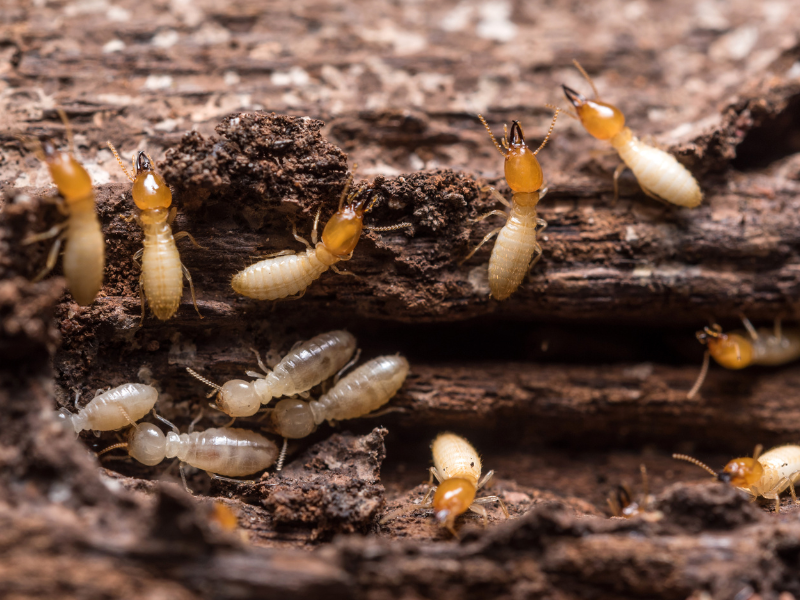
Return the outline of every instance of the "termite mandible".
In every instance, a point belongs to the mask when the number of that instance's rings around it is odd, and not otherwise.
[[[595,99],[591,100],[569,87],[562,85],[565,95],[575,108],[579,120],[590,135],[601,140],[608,140],[623,161],[614,174],[614,194],[618,198],[618,179],[626,166],[631,169],[645,194],[656,199],[689,208],[697,207],[702,202],[703,194],[697,182],[691,173],[669,153],[646,144],[634,136],[629,128],[625,126],[625,117],[619,109],[608,103],[600,101],[595,85],[581,65],[574,59],[574,64],[589,83],[594,93]]]

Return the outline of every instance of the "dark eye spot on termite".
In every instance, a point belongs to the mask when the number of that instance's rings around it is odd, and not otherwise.
[[[470,465],[471,468],[474,467],[474,462],[471,462]]]

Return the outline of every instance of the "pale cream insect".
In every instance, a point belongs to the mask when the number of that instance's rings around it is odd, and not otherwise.
[[[625,166],[631,169],[644,192],[651,197],[684,207],[695,208],[702,202],[703,195],[698,183],[689,171],[670,154],[664,151],[646,144],[634,136],[629,128],[625,126],[625,116],[613,105],[597,100],[590,100],[566,86],[562,86],[565,94],[576,110],[579,119],[588,132],[597,139],[608,140],[624,162],[616,171],[614,175],[615,199],[618,194],[618,178]],[[596,98],[599,96],[592,80],[577,61],[572,61],[591,85]]]
[[[257,381],[231,380],[220,386],[199,375],[188,366],[186,370],[199,380],[216,389],[216,408],[233,417],[242,417],[254,415],[261,406],[269,403],[273,398],[302,394],[335,374],[347,364],[356,349],[356,340],[348,331],[339,330],[318,335],[294,348],[270,371],[263,363],[257,353],[259,365],[266,374],[266,376],[248,370],[247,375],[258,377]]]
[[[140,294],[142,302],[142,323],[145,317],[145,295],[156,318],[166,320],[173,316],[179,307],[183,293],[183,276],[189,283],[193,304],[200,318],[191,276],[187,268],[183,265],[175,242],[187,236],[196,247],[201,248],[188,232],[179,232],[173,236],[171,225],[177,212],[175,208],[169,210],[172,200],[172,193],[162,176],[153,170],[152,162],[144,151],[140,151],[134,159],[134,177],[129,174],[112,144],[107,143],[129,180],[133,182],[132,197],[139,211],[137,218],[144,234],[143,248],[134,255],[134,262],[141,258]]]
[[[780,494],[788,488],[795,504],[797,500],[794,484],[800,477],[800,445],[784,445],[772,449],[760,455],[761,446],[756,447],[753,458],[747,457],[732,459],[719,474],[698,460],[684,454],[673,454],[673,458],[686,461],[701,467],[719,480],[733,485],[746,492],[755,499],[760,496],[775,501],[776,512],[780,511]]]
[[[105,244],[100,222],[97,216],[91,178],[83,167],[75,158],[71,129],[63,111],[58,111],[65,125],[70,147],[69,152],[58,152],[50,139],[44,139],[38,142],[29,142],[39,159],[45,163],[64,201],[63,205],[59,204],[59,208],[68,215],[68,219],[45,232],[27,237],[22,243],[27,244],[57,237],[48,255],[45,267],[33,281],[39,281],[49,273],[55,265],[62,242],[66,240],[63,263],[64,272],[70,292],[77,303],[84,306],[92,303],[102,286],[105,261]]]
[[[307,249],[303,254],[287,251],[253,264],[236,274],[231,281],[232,288],[241,295],[260,300],[275,300],[304,293],[308,286],[330,268],[338,272],[334,264],[351,258],[362,232],[364,214],[370,211],[377,198],[365,208],[366,198],[362,197],[364,187],[347,196],[352,180],[352,174],[348,179],[341,197],[338,210],[327,223],[323,231],[321,241],[317,242],[318,212],[313,226],[311,243],[293,232],[295,239],[306,245]],[[407,222],[386,227],[370,227],[371,231],[388,231],[412,226]]]
[[[479,116],[496,147],[505,158],[504,168],[506,181],[513,193],[510,205],[495,189],[490,188],[495,198],[510,208],[510,213],[495,209],[477,218],[476,222],[494,215],[506,217],[506,224],[488,233],[480,243],[462,262],[468,260],[484,244],[497,234],[497,239],[490,257],[488,271],[491,294],[496,300],[505,300],[518,288],[525,276],[541,257],[542,251],[536,235],[547,227],[547,222],[537,216],[537,205],[547,192],[546,188],[540,192],[544,179],[536,154],[545,146],[553,130],[559,112],[557,108],[550,128],[540,147],[532,152],[526,145],[522,129],[518,121],[512,121],[511,132],[501,139],[505,151],[501,148],[483,117]]]
[[[284,445],[278,463],[278,471],[281,468],[286,449],[286,440],[303,438],[309,435],[325,420],[330,422],[358,418],[373,412],[388,402],[397,392],[403,384],[409,372],[409,362],[400,355],[378,357],[365,363],[344,377],[317,400],[308,402],[298,399],[285,399],[278,402],[274,409],[270,409],[269,419],[270,430],[284,438]]]
[[[118,448],[126,448],[130,456],[145,465],[152,466],[159,464],[166,458],[178,458],[181,462],[206,471],[211,476],[217,478],[245,476],[261,471],[274,464],[278,454],[278,449],[275,443],[261,435],[252,431],[228,427],[214,428],[199,432],[180,434],[176,427],[163,418],[157,417],[174,429],[165,435],[158,427],[149,423],[140,423],[130,431],[127,442],[113,445],[103,450],[98,456]]]
[[[475,497],[478,491],[486,486],[494,476],[494,471],[490,471],[481,479],[482,464],[477,451],[465,438],[449,432],[438,435],[432,445],[434,465],[430,470],[432,483],[434,477],[440,484],[431,488],[420,505],[411,505],[388,514],[382,519],[381,523],[418,508],[433,508],[437,521],[457,537],[454,525],[456,518],[468,510],[472,511],[482,516],[485,522],[488,516],[486,510],[482,505],[491,502],[498,502],[507,519],[510,515],[503,500],[497,496]]]
[[[104,431],[113,431],[132,425],[147,414],[154,406],[158,398],[158,391],[150,385],[131,383],[127,383],[97,395],[76,413],[71,412],[64,407],[57,412],[57,417],[78,434],[83,430]]]

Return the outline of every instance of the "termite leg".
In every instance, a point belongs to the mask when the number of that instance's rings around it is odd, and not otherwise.
[[[270,370],[267,367],[262,360],[259,352],[254,347],[249,349],[255,354],[259,368],[266,374],[270,374]],[[263,375],[258,375],[259,377],[263,377]],[[249,371],[248,374],[249,376]]]
[[[667,201],[656,194],[644,186],[639,181],[640,187],[645,195],[666,205],[671,207],[671,204]]]
[[[27,237],[22,241],[23,246],[53,238],[57,236],[68,226],[68,222],[64,222],[55,225],[46,231],[38,234],[34,234]]]
[[[618,202],[619,198],[619,179],[620,177],[627,167],[625,163],[620,163],[617,167],[614,172],[613,179],[613,183],[614,193],[612,206]]]
[[[763,446],[761,444],[757,444],[754,449],[753,455],[752,459],[757,460],[761,454],[763,450]]]
[[[339,275],[345,275],[354,277],[358,279],[360,279],[360,277],[351,271],[344,271],[340,269],[335,265],[331,265],[331,270],[332,270]]]
[[[276,471],[281,471],[283,467],[285,460],[287,452],[288,446],[288,438],[284,437],[283,442],[278,458],[276,462]]]
[[[63,239],[63,237],[59,237],[53,244],[48,255],[45,266],[34,278],[32,281],[35,283],[43,279],[54,267],[57,260]]]
[[[511,204],[492,186],[484,186],[480,188],[480,192],[490,192],[492,197],[497,201],[509,208],[511,208]]]
[[[204,410],[202,404],[198,413],[197,417],[194,418],[190,424],[187,431],[188,433],[192,433],[195,425],[201,420],[203,416]]]
[[[789,489],[794,503],[797,504],[798,502],[794,484],[800,477],[800,470],[789,477]]]
[[[144,248],[143,250],[143,248],[139,250],[132,256],[132,260],[137,267],[137,268],[141,269],[141,265],[140,261],[143,255]]]
[[[488,514],[485,508],[476,502],[474,502],[469,506],[469,510],[481,516],[482,518],[482,524],[485,528],[488,524]]]
[[[308,241],[297,233],[297,229],[296,222],[292,219],[292,234],[296,241],[303,243],[309,250],[312,246]],[[316,220],[315,222],[315,228],[312,233],[312,240],[315,240],[314,243],[316,244]],[[317,216],[318,218],[319,213],[318,211]]]
[[[505,211],[499,210],[493,210],[479,216],[472,220],[473,223],[477,223],[491,216],[504,216],[508,219],[508,215]]]
[[[177,241],[187,236],[195,248],[207,250],[208,248],[200,245],[196,241],[193,236],[189,233],[185,231],[182,231],[174,234],[174,240]]]
[[[280,251],[261,256],[259,256],[259,260],[263,260],[280,256],[283,256],[292,254],[296,254],[296,252],[292,250],[283,250]]]
[[[433,485],[434,478],[436,479],[438,483],[441,483],[443,480],[442,476],[441,476],[436,468],[437,467],[430,467],[430,476],[429,480],[428,485]]]
[[[194,492],[190,489],[187,483],[184,465],[186,464],[181,460],[179,468],[182,481],[185,489],[190,495],[194,496]]]
[[[703,362],[700,373],[695,383],[687,394],[686,398],[690,400],[695,396],[700,389],[706,377],[709,368],[710,360],[710,353],[706,350],[704,353],[704,357]]]
[[[502,227],[499,227],[494,230],[488,233],[483,239],[463,260],[459,262],[459,266],[463,264],[468,260],[486,243],[491,240],[491,238],[497,235],[502,229]]]
[[[489,484],[494,475],[494,471],[490,470],[480,481],[476,487],[476,491],[478,491]]]
[[[321,206],[317,211],[315,217],[311,235],[312,243],[316,246],[318,239],[318,227],[321,210]],[[341,200],[340,202],[340,210],[341,208]]]
[[[484,504],[490,502],[497,502],[500,506],[506,518],[510,518],[510,514],[504,501],[498,496],[494,495],[492,496],[488,496],[476,499],[473,502],[473,504]]]
[[[190,291],[192,298],[193,304],[197,313],[201,319],[205,318],[200,313],[196,298],[195,292],[191,275],[187,267],[181,263],[181,267],[190,287]]]
[[[750,336],[754,341],[758,341],[759,338],[758,333],[750,321],[744,314],[739,314],[740,317],[745,328]]]
[[[345,365],[338,371],[334,378],[334,385],[336,385],[340,379],[342,375],[358,361],[360,357],[361,351],[359,347],[355,353],[353,358]]]
[[[539,193],[539,201],[540,201],[546,196],[549,191],[549,187],[544,187]]]
[[[541,246],[536,242],[534,248],[534,256],[531,261],[528,267],[529,272],[538,262],[541,258],[543,253]]]
[[[538,228],[537,233],[541,233],[542,232],[548,227],[548,223],[544,219],[538,218],[537,217],[536,222]]]
[[[255,480],[242,480],[223,476],[213,473],[206,471],[207,475],[212,479],[229,482],[237,484],[255,485],[259,482]]]
[[[426,505],[430,503],[431,502],[431,498],[435,492],[437,488],[437,486],[432,486],[426,494],[422,501],[421,505]]]
[[[381,525],[389,521],[414,511],[414,510],[431,508],[432,504],[428,503],[414,504],[413,503],[399,508],[385,515],[379,522]]]
[[[143,274],[140,274],[139,283],[139,290],[140,302],[142,311],[140,323],[140,326],[143,326],[145,320],[146,314],[146,300],[145,295],[143,278]]]
[[[173,206],[168,214],[166,222],[171,227],[177,215],[177,207]],[[177,236],[175,236],[175,239],[177,239]]]

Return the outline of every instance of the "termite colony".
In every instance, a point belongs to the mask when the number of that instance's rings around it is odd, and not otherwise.
[[[101,393],[75,413],[63,407],[56,416],[71,433],[127,430],[121,442],[107,445],[97,456],[108,459],[118,449],[145,466],[154,466],[169,458],[178,458],[186,490],[185,465],[200,469],[217,479],[247,477],[272,468],[280,472],[286,460],[288,441],[305,439],[324,424],[381,414],[403,386],[411,366],[401,355],[377,356],[354,368],[360,357],[355,337],[343,329],[321,334],[295,346],[269,369],[256,351],[260,372],[245,371],[249,379],[223,379],[198,364],[186,368],[196,392],[211,387],[212,407],[228,421],[223,425],[183,433],[155,410],[160,392],[147,384],[125,383]],[[514,294],[543,255],[540,235],[548,225],[536,210],[548,191],[537,155],[552,138],[561,108],[552,107],[556,111],[536,151],[529,147],[520,121],[514,120],[499,143],[483,115],[476,115],[504,160],[504,180],[511,193],[510,202],[493,187],[484,188],[509,211],[493,210],[474,219],[474,223],[493,216],[505,217],[505,224],[489,232],[473,250],[455,261],[462,265],[493,237],[497,236],[487,267],[490,296],[500,302]],[[352,173],[346,177],[336,210],[317,236],[322,206],[318,207],[309,242],[293,230],[293,238],[306,246],[305,251],[283,249],[233,274],[229,285],[234,293],[260,302],[300,298],[314,281],[354,255],[364,227],[363,220],[383,199],[368,182],[354,182]],[[54,140],[25,137],[26,145],[45,163],[62,200],[59,205],[67,220],[47,231],[25,237],[24,245],[56,237],[38,280],[54,268],[61,245],[65,242],[63,268],[70,292],[78,305],[91,305],[103,286],[105,247],[90,176],[75,157],[69,124],[62,111],[70,151],[59,151]],[[146,151],[134,153],[130,174],[111,142],[107,144],[132,185],[130,194],[143,235],[143,247],[130,257],[141,269],[138,281],[142,325],[148,304],[158,320],[165,321],[177,315],[183,294],[183,278],[187,278],[194,307],[202,319],[190,273],[182,261],[175,241],[187,236],[197,248],[204,250],[188,232],[171,233],[176,212],[170,187]],[[594,100],[563,85],[573,115],[593,138],[610,142],[623,162],[613,175],[614,197],[618,197],[618,179],[625,166],[631,169],[645,195],[686,209],[700,206],[704,195],[692,174],[670,154],[634,138],[620,109],[599,99],[594,83],[576,60],[576,66],[594,91]],[[493,470],[481,478],[482,462],[473,445],[456,433],[442,433],[433,440],[429,490],[419,504],[410,504],[383,516],[382,524],[417,509],[431,509],[438,524],[457,536],[456,520],[469,510],[488,520],[485,504],[497,502],[506,518],[511,516],[500,495],[477,496],[493,477]],[[800,358],[800,331],[775,325],[774,330],[757,329],[744,317],[745,330],[726,333],[715,323],[696,334],[707,350],[697,383],[686,393],[690,400],[698,394],[713,358],[721,367],[739,370],[751,365],[781,365]],[[678,453],[674,457],[694,464],[754,497],[772,499],[780,510],[779,494],[788,489],[795,499],[795,483],[800,477],[800,446],[781,446],[765,453],[730,461],[719,474],[694,458]],[[643,493],[639,498],[623,485],[607,499],[612,515],[626,518],[661,518],[651,505],[645,468],[642,464]],[[368,229],[379,232],[413,227],[407,222]]]

